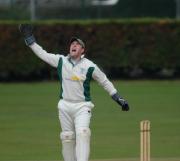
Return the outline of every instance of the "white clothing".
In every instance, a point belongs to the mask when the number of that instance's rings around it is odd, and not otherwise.
[[[90,92],[90,82],[92,78],[95,80],[111,95],[115,94],[117,91],[114,87],[112,83],[108,80],[106,76],[93,62],[82,56],[79,61],[72,61],[70,56],[65,56],[57,54],[48,53],[44,50],[37,43],[33,43],[30,47],[37,56],[44,61],[57,69],[59,78],[61,85],[60,100],[58,104],[59,114],[59,118],[62,130],[61,134],[61,138],[63,147],[62,153],[65,161],[88,161],[90,149],[90,136],[91,132],[89,128],[91,116],[91,110],[94,106],[91,101]]]
[[[90,150],[90,137],[91,133],[89,128],[91,116],[91,109],[95,106],[90,102],[84,102],[76,103],[68,102],[64,100],[60,100],[58,104],[59,114],[59,118],[62,130],[61,136],[63,148],[62,152],[65,161],[88,161]],[[74,141],[74,134],[76,134],[76,141]]]
[[[77,132],[77,129],[84,127],[88,128],[90,124],[91,114],[91,109],[95,106],[90,102],[86,102],[74,103],[63,100],[60,100],[58,104],[59,116],[60,123],[61,125],[62,131],[72,131]]]
[[[38,45],[38,44],[34,43],[30,46],[34,52],[37,56],[47,63],[54,67],[58,69],[58,74],[61,82],[62,88],[61,94],[60,97],[65,100],[72,102],[78,102],[91,101],[90,92],[90,82],[92,77],[95,80],[111,95],[115,94],[117,91],[112,84],[107,78],[105,74],[98,68],[96,64],[86,58],[81,58],[81,59],[75,66],[72,62],[69,56],[65,56],[57,54],[48,53],[44,50]]]

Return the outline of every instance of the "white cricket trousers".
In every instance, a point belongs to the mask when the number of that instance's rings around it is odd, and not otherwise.
[[[93,103],[89,102],[77,102],[79,103],[69,102],[64,100],[60,100],[58,104],[59,116],[60,123],[62,131],[60,134],[60,137],[62,141],[62,152],[64,160],[65,161],[88,161],[89,157],[90,149],[90,138],[91,132],[89,127],[90,125],[91,114],[91,110],[94,106]]]

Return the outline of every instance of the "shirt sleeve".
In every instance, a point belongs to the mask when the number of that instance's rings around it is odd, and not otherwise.
[[[99,66],[98,68],[96,64],[95,67],[94,71],[92,75],[93,79],[97,81],[109,94],[110,96],[111,94],[111,96],[117,92],[117,91],[113,85],[106,76],[99,68]]]
[[[49,53],[46,51],[40,46],[36,43],[33,43],[30,47],[35,54],[41,59],[45,62],[52,66],[57,68],[59,60],[59,59],[61,56],[61,55]]]

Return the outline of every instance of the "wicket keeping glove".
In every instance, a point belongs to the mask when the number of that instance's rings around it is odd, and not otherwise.
[[[33,26],[29,24],[20,24],[19,27],[19,29],[21,33],[24,37],[24,38],[26,45],[30,46],[31,45],[35,42],[36,42],[35,37],[33,35]]]
[[[118,103],[122,108],[122,111],[129,111],[129,107],[128,102],[121,97],[118,93],[114,93],[116,94],[112,95],[112,99]]]

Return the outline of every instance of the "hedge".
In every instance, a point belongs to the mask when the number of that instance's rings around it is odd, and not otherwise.
[[[180,70],[180,22],[175,20],[168,19],[164,20],[141,19],[141,20],[133,19],[135,20],[114,20],[92,21],[43,21],[34,23],[34,34],[39,44],[49,52],[65,54],[68,53],[69,43],[70,37],[75,36],[82,38],[85,42],[87,47],[86,50],[86,56],[99,65],[105,72],[109,76],[116,78],[160,78],[166,77],[170,78],[179,77],[180,75],[179,68]],[[6,22],[2,21],[0,24],[0,81],[21,80],[56,79],[57,77],[55,68],[54,69],[37,58],[25,44],[18,30],[18,25],[21,23],[28,23],[26,22]]]

